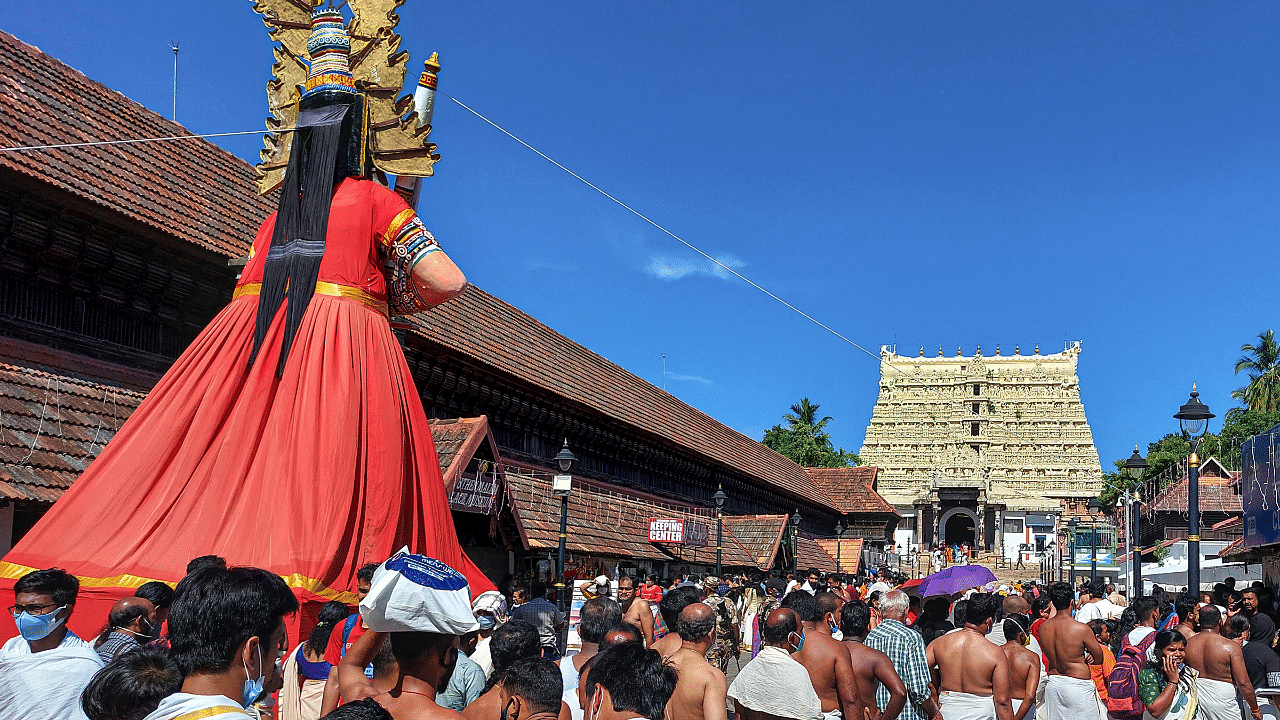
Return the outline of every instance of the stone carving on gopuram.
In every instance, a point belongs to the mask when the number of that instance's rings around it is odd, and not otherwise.
[[[922,347],[918,357],[902,356],[882,346],[879,394],[860,453],[863,463],[879,467],[878,491],[908,519],[913,530],[909,542],[925,546],[964,539],[986,551],[1001,546],[1012,529],[1034,544],[1033,527],[1054,527],[1063,514],[1084,514],[1088,499],[1096,496],[1102,487],[1102,470],[1080,397],[1077,364],[1082,347],[1078,341],[1053,354],[1022,354],[1020,346],[1011,354],[983,355],[980,346],[974,354],[927,357]]]

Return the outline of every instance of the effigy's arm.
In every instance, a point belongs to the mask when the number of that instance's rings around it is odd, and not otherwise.
[[[414,210],[405,206],[394,218],[385,232],[383,248],[387,256],[388,286],[388,301],[393,315],[407,315],[428,310],[457,296],[465,289],[467,282],[463,273],[443,251],[438,241],[426,228]],[[404,203],[392,193],[398,202]]]

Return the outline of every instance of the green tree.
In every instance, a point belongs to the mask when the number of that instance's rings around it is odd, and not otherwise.
[[[1259,342],[1256,346],[1248,343],[1242,345],[1241,350],[1247,354],[1238,359],[1234,368],[1235,373],[1247,372],[1249,379],[1248,385],[1232,392],[1233,398],[1244,402],[1247,409],[1268,412],[1280,410],[1280,350],[1272,330],[1266,330],[1258,335]]]
[[[861,461],[857,454],[835,448],[825,427],[833,419],[829,417],[818,418],[819,405],[812,404],[807,397],[790,407],[792,412],[783,415],[786,425],[778,424],[766,431],[762,443],[784,456],[805,467],[833,468],[860,465]]]

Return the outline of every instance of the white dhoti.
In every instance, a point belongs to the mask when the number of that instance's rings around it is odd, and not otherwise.
[[[1240,709],[1237,699],[1237,691],[1234,684],[1200,677],[1196,679],[1198,703],[1196,713],[1196,720],[1242,720]]]
[[[830,711],[825,711],[823,714],[824,720],[842,720],[843,716],[839,708],[837,708]]]
[[[939,695],[940,712],[943,720],[994,720],[996,716],[993,696],[950,691],[943,690]]]
[[[1030,703],[1031,706],[1025,715],[1024,720],[1034,720],[1036,712],[1036,703],[1034,698],[1029,698],[1025,699],[1012,699],[1013,709],[1013,716],[1017,716],[1024,704]]]
[[[1041,711],[1043,720],[1107,720],[1108,716],[1105,705],[1099,696],[1095,685],[1092,679],[1082,679],[1059,675],[1049,675],[1045,685],[1044,700]]]

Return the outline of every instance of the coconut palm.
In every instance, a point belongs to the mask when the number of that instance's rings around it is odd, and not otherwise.
[[[1246,343],[1241,348],[1246,354],[1235,363],[1235,373],[1248,372],[1249,384],[1232,392],[1232,398],[1243,401],[1248,409],[1266,412],[1280,410],[1280,350],[1272,330],[1267,330],[1258,335],[1259,343],[1255,345]]]

